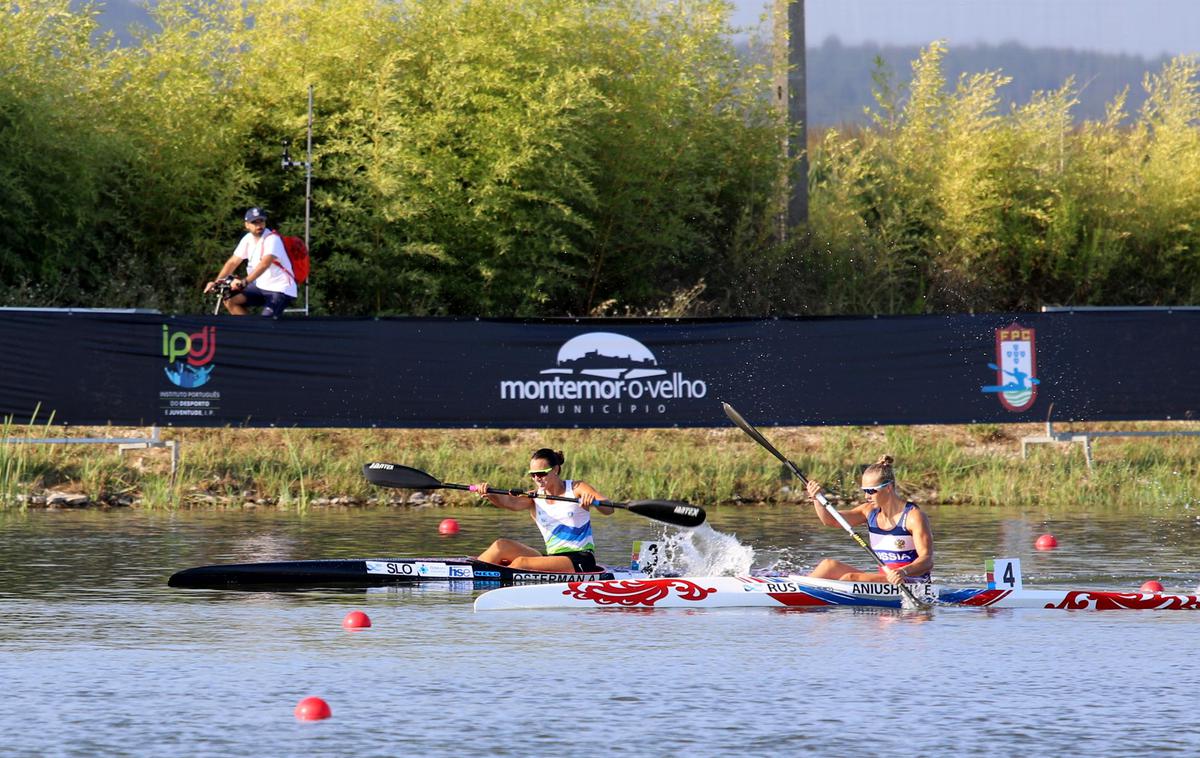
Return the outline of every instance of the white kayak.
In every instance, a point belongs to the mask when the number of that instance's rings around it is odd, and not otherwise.
[[[723,608],[734,607],[813,608],[837,606],[885,608],[905,608],[899,588],[885,583],[849,582],[794,575],[784,576],[741,575],[708,577],[671,577],[558,583],[495,589],[478,596],[474,605],[475,611],[564,608],[652,609],[657,608]],[[1200,610],[1200,596],[1100,590],[1024,589],[1018,580],[1008,587],[994,583],[984,588],[959,588],[925,584],[908,584],[919,601],[931,605],[1000,608],[1027,608],[1081,610]]]

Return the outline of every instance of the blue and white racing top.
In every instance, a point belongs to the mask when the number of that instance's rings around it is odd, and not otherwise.
[[[579,503],[539,498],[534,497],[535,509],[534,518],[544,538],[548,555],[579,551],[594,551],[594,545],[590,511],[582,507]],[[566,480],[564,497],[574,497],[573,480]]]
[[[875,508],[870,511],[867,522],[871,548],[887,568],[898,569],[917,560],[918,555],[912,533],[907,526],[907,519],[910,513],[919,507],[914,503],[908,502],[893,528],[885,530],[878,525],[877,520],[879,509]],[[930,577],[929,572],[921,576],[908,577],[916,581],[928,581]]]

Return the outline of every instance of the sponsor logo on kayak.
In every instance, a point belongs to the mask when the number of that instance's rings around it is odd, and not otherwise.
[[[163,323],[161,331],[161,353],[167,364],[163,369],[165,376],[176,389],[159,391],[161,414],[168,417],[207,417],[215,415],[219,409],[220,393],[216,391],[198,389],[209,383],[212,377],[216,347],[216,326],[207,326],[194,333],[183,331],[172,331],[169,325]]]
[[[439,562],[412,560],[405,561],[366,561],[366,569],[368,574],[381,574],[401,577],[460,580],[471,579],[476,575],[469,565],[449,564]],[[483,571],[479,575],[486,575]]]
[[[500,380],[499,388],[500,400],[535,402],[540,416],[662,415],[667,413],[672,401],[704,399],[708,389],[705,381],[687,377],[682,372],[663,367],[654,353],[636,339],[614,332],[588,332],[569,339],[558,349],[553,366],[540,370],[538,378]]]
[[[995,362],[986,365],[996,371],[996,383],[982,386],[981,391],[985,393],[995,393],[1003,407],[1012,412],[1026,411],[1035,402],[1040,381],[1037,377],[1035,330],[1015,323],[995,330],[995,341],[996,347]]]
[[[440,578],[448,578],[451,576],[450,571],[450,567],[446,564],[438,562],[416,562],[417,572],[421,577]]]

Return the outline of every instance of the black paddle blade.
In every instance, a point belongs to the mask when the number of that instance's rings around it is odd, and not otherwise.
[[[726,416],[749,436],[782,461],[786,459],[756,428],[747,421],[729,404],[723,402],[722,406]]]
[[[782,462],[803,482],[807,482],[806,478],[798,468],[769,442],[760,432],[740,415],[730,404],[722,402],[722,408],[729,419],[755,441]]]
[[[375,485],[393,488],[408,489],[436,489],[444,487],[443,483],[425,472],[409,467],[397,464],[378,462],[364,464],[363,469],[364,475],[369,482]]]
[[[636,514],[658,521],[686,528],[698,527],[706,521],[706,513],[703,508],[680,501],[660,500],[640,500],[622,504],[612,504],[626,509]]]

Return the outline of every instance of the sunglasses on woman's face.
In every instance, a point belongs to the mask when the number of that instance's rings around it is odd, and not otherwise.
[[[529,476],[533,478],[537,478],[544,477],[550,474],[554,469],[554,467],[549,467],[549,468],[537,470],[531,470],[528,472]]]
[[[886,482],[882,482],[872,487],[863,487],[862,492],[867,495],[872,495],[892,484],[891,480]]]

